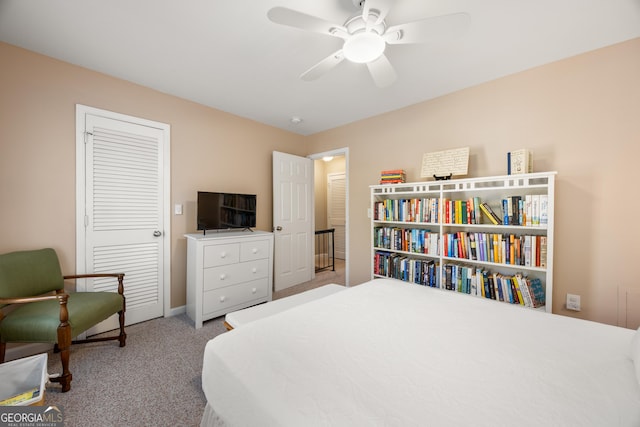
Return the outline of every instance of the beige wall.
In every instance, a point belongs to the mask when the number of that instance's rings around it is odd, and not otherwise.
[[[405,168],[411,181],[419,180],[420,160],[424,152],[467,146],[471,147],[470,176],[505,174],[505,152],[524,147],[533,150],[535,171],[557,170],[554,313],[574,315],[562,308],[566,292],[582,294],[583,311],[576,316],[616,325],[618,287],[638,288],[634,265],[640,233],[632,218],[640,209],[633,185],[640,180],[640,170],[634,166],[640,143],[640,38],[511,76],[430,101],[305,138],[0,43],[0,177],[1,183],[0,252],[49,245],[59,250],[64,270],[73,270],[75,257],[75,103],[83,104],[171,124],[172,202],[185,204],[185,216],[172,216],[172,308],[185,304],[185,244],[182,234],[195,231],[194,192],[201,188],[240,191],[255,190],[259,198],[258,229],[271,228],[271,150],[303,155],[350,147],[350,284],[360,283],[370,277],[369,220],[366,214],[369,202],[368,186],[378,181],[380,169]]]
[[[640,211],[640,201],[634,189],[640,178],[640,169],[636,165],[640,147],[640,38],[631,41],[544,66],[461,91],[444,97],[308,137],[310,152],[322,152],[348,145],[350,152],[350,283],[358,283],[370,278],[369,220],[366,215],[369,202],[368,186],[377,183],[381,169],[405,168],[409,181],[419,181],[420,162],[424,152],[470,146],[469,176],[501,175],[506,173],[506,151],[527,147],[534,152],[534,171],[557,171],[554,288],[554,312],[617,325],[618,287],[639,288],[636,263],[639,255],[640,228],[636,226],[635,214]],[[582,295],[582,311],[576,315],[563,309],[566,292]]]
[[[171,307],[180,307],[186,303],[186,244],[183,234],[195,231],[195,199],[197,190],[250,192],[258,195],[257,229],[270,230],[272,225],[271,190],[271,152],[275,150],[301,155],[306,154],[304,139],[299,136],[98,73],[5,44],[0,43],[0,201],[0,252],[50,246],[58,251],[64,272],[75,271],[75,105],[80,104],[171,124],[171,204],[184,203],[184,216],[172,216],[171,227],[172,274]]]

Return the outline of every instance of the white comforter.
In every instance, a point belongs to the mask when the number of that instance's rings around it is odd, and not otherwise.
[[[574,319],[388,279],[379,279],[248,324],[210,340],[205,349],[202,381],[208,404],[228,426],[633,426],[640,426],[640,391],[630,355],[630,344],[634,331],[602,324]]]

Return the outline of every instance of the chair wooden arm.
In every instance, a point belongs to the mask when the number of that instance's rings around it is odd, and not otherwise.
[[[21,304],[49,300],[56,299],[60,300],[60,304],[66,304],[69,295],[65,293],[59,293],[55,295],[45,295],[28,297],[10,298],[0,298],[0,305],[5,304]]]
[[[124,290],[123,279],[125,275],[124,273],[94,273],[92,274],[87,274],[67,275],[63,276],[63,280],[76,279],[91,278],[110,277],[114,277],[118,279],[118,293],[122,295],[124,294]]]

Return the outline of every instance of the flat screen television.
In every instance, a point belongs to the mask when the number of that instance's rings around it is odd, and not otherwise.
[[[256,195],[231,193],[213,192],[198,191],[197,196],[197,230],[202,230],[206,233],[207,230],[241,229],[252,228],[256,227],[256,203],[257,199]]]

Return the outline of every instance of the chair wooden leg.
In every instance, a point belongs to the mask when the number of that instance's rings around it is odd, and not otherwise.
[[[62,387],[62,392],[66,392],[70,390],[71,386],[72,375],[69,369],[69,362],[70,350],[68,346],[66,349],[62,349],[60,353],[63,370],[62,375],[55,380],[60,383]]]
[[[69,369],[69,362],[71,342],[71,328],[69,324],[65,322],[59,326],[57,331],[58,339],[57,345],[60,352],[60,354],[63,372],[60,376],[52,379],[52,380],[61,384],[62,388],[62,392],[66,392],[70,390],[71,385],[72,375]]]
[[[0,363],[4,363],[5,360],[6,344],[5,342],[0,342]]]
[[[125,314],[124,310],[123,310],[118,313],[119,315],[120,334],[118,338],[120,345],[120,347],[124,347],[126,344],[125,322]]]

